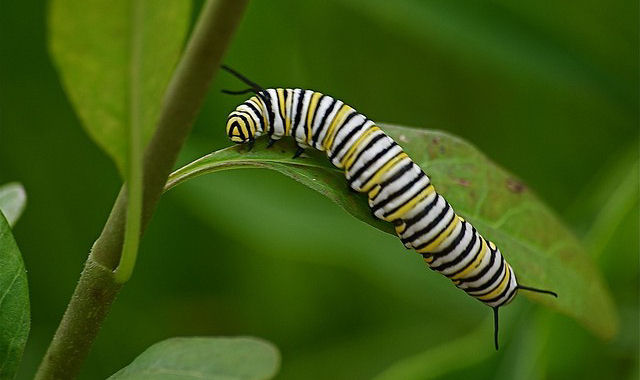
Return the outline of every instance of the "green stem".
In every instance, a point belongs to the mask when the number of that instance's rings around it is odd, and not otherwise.
[[[137,256],[140,237],[142,202],[142,153],[143,147],[141,111],[140,106],[140,66],[143,42],[141,32],[133,33],[131,48],[132,63],[130,67],[130,86],[129,109],[130,118],[129,129],[129,155],[128,160],[129,164],[127,176],[127,194],[128,206],[126,214],[126,221],[123,247],[118,266],[115,271],[115,278],[118,283],[123,284],[131,277]],[[144,6],[142,1],[136,1],[131,4],[133,11],[131,30],[135,30],[143,22],[144,14]]]
[[[219,66],[224,52],[244,12],[248,0],[208,0],[205,4],[181,60],[176,69],[166,92],[157,128],[144,153],[143,166],[143,193],[141,231],[145,229],[157,205],[168,176],[206,94],[210,82]],[[127,207],[127,189],[123,186],[100,236],[95,242],[70,302],[36,375],[36,379],[71,379],[76,377],[106,315],[121,286],[116,280],[113,271],[118,265],[123,246]]]

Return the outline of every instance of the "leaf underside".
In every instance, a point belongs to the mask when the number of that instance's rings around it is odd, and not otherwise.
[[[462,217],[470,221],[483,235],[497,244],[516,272],[520,283],[557,292],[559,299],[522,291],[527,297],[574,318],[595,334],[604,339],[612,337],[617,331],[618,317],[609,292],[597,268],[577,239],[550,209],[520,180],[495,164],[471,144],[444,132],[382,124],[381,126],[429,176],[437,189]],[[392,224],[371,218],[365,196],[348,191],[343,173],[330,164],[323,153],[308,150],[299,159],[291,159],[296,148],[290,138],[280,142],[270,149],[265,149],[268,139],[259,139],[254,149],[248,153],[246,146],[233,146],[207,155],[177,170],[168,178],[167,189],[200,175],[217,171],[241,168],[264,168],[277,171],[323,194],[355,217],[385,232],[393,234]]]

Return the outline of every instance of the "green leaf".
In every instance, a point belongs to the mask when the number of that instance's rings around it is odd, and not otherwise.
[[[574,318],[600,337],[611,338],[617,330],[618,318],[608,290],[598,270],[576,238],[551,211],[521,181],[492,162],[472,145],[458,138],[442,132],[382,124],[383,129],[402,146],[415,162],[429,174],[437,190],[446,197],[458,213],[473,223],[482,234],[496,243],[514,268],[521,283],[532,286],[557,291],[559,298],[525,292],[521,293],[534,300]],[[300,159],[291,159],[295,148],[291,141],[280,142],[272,149],[264,149],[267,139],[259,139],[253,151],[247,152],[245,146],[235,146],[212,153],[177,170],[168,178],[167,189],[201,174],[237,168],[265,168],[278,171],[308,186],[329,198],[352,215],[387,233],[393,233],[391,225],[371,218],[365,196],[352,194],[347,188],[342,171],[331,166],[322,152],[308,152]]]
[[[162,99],[173,69],[178,60],[189,24],[191,8],[191,1],[156,0],[54,0],[50,3],[49,18],[49,47],[67,93],[86,131],[97,144],[111,156],[125,179],[129,157],[129,128],[134,124],[139,124],[142,129],[142,141],[146,143],[152,134],[161,108]]]
[[[151,380],[207,379],[215,380],[270,379],[275,375],[279,367],[280,360],[277,348],[268,342],[250,337],[225,338],[219,337],[191,337],[189,338],[171,338],[156,344],[147,349],[130,364],[110,377],[109,379],[116,380],[132,379],[141,380],[147,379]]]
[[[0,211],[0,337],[0,379],[14,379],[27,339],[30,326],[30,313],[28,287],[26,273],[19,249],[13,237],[10,226]]]
[[[26,193],[23,186],[19,183],[15,182],[11,182],[0,186],[0,210],[5,216],[10,226],[14,225],[20,217],[23,212],[26,205],[26,199],[27,201]]]

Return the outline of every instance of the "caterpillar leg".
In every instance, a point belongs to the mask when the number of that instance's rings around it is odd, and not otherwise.
[[[298,146],[296,151],[293,157],[293,159],[295,159],[299,157],[305,150],[305,148]]]
[[[269,137],[269,141],[266,147],[268,149],[272,147],[278,140],[273,138],[270,135]]]
[[[254,146],[255,141],[256,140],[252,139],[248,141],[247,145],[248,149],[247,150],[248,152],[252,150]]]

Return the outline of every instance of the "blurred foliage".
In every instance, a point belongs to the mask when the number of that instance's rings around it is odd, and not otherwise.
[[[30,324],[29,309],[29,296],[26,272],[20,251],[13,237],[10,225],[0,210],[0,263],[3,263],[0,267],[0,379],[13,379],[18,369],[29,333]]]
[[[253,1],[225,61],[262,85],[312,88],[338,97],[375,120],[440,129],[464,137],[501,166],[518,175],[588,243],[599,225],[596,257],[621,316],[619,333],[610,341],[600,341],[572,320],[518,298],[505,310],[500,353],[477,352],[465,363],[444,360],[440,378],[532,379],[537,378],[638,378],[638,170],[638,2],[629,1],[553,2],[500,0],[491,2],[398,0],[394,1]],[[484,333],[487,351],[493,351],[487,308],[458,292],[446,279],[426,271],[418,255],[408,254],[397,240],[355,220],[320,195],[276,173],[251,169],[205,176],[166,194],[143,240],[137,270],[115,304],[85,366],[82,378],[104,378],[128,364],[149,345],[171,336],[206,335],[256,335],[274,342],[282,352],[280,379],[369,378],[433,351],[445,358],[457,349],[451,343]],[[43,2],[0,2],[0,182],[21,181],[29,191],[30,204],[14,231],[29,272],[33,326],[18,378],[29,379],[60,319],[92,242],[97,236],[120,186],[118,171],[86,135],[66,96],[46,49],[45,23],[47,7]],[[243,98],[220,95],[220,88],[239,89],[243,85],[226,74],[218,76],[181,158],[180,164],[229,145],[224,132],[224,118]]]
[[[279,354],[276,347],[269,343],[253,338],[246,337],[232,338],[217,338],[193,337],[191,338],[174,338],[155,344],[146,350],[129,365],[109,378],[113,380],[180,380],[199,379],[222,380],[263,380],[272,378],[277,371],[279,364]]]
[[[602,283],[602,278],[584,249],[575,238],[520,180],[493,163],[467,142],[442,132],[383,124],[379,124],[387,134],[402,145],[404,149],[420,167],[429,168],[430,178],[461,216],[470,221],[486,236],[491,236],[504,252],[508,252],[512,264],[516,268],[520,283],[533,284],[540,288],[553,290],[563,297],[556,299],[530,292],[521,293],[573,317],[604,339],[609,339],[616,333],[618,325],[617,316],[609,293]],[[233,169],[248,168],[265,168],[279,172],[315,190],[330,199],[352,215],[382,231],[395,235],[390,225],[372,217],[365,196],[357,197],[345,185],[344,173],[331,165],[323,153],[308,149],[304,155],[296,159],[291,158],[295,151],[293,140],[287,144],[279,143],[275,148],[266,149],[268,138],[258,139],[254,150],[248,152],[246,146],[234,146],[211,153],[176,170],[169,178],[167,187],[174,187],[200,175]],[[305,246],[305,237],[301,236],[297,244]],[[259,223],[253,228],[260,229]]]

